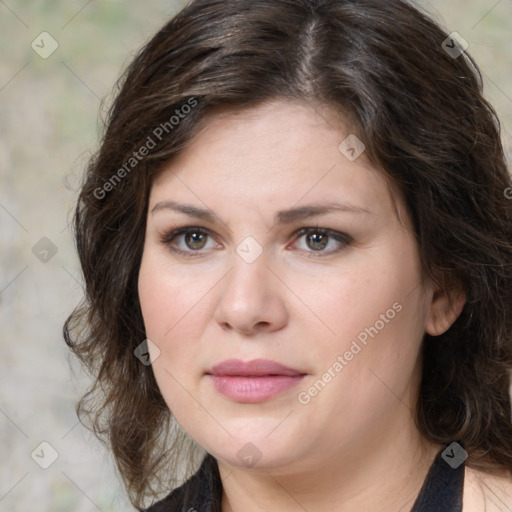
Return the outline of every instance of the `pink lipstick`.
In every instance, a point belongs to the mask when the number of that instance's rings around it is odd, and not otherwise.
[[[256,359],[246,362],[235,359],[230,359],[213,366],[207,373],[217,391],[237,402],[250,403],[261,402],[298,384],[306,373],[288,367],[274,361],[262,359]]]

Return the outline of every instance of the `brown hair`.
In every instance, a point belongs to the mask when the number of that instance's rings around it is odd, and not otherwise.
[[[169,472],[184,441],[160,393],[150,366],[143,365],[133,352],[146,337],[137,292],[138,272],[142,254],[149,192],[153,178],[167,162],[180,153],[215,108],[246,109],[272,99],[288,99],[323,105],[343,115],[366,147],[365,155],[399,187],[413,221],[425,274],[434,277],[443,273],[463,285],[468,303],[452,327],[440,337],[424,336],[422,379],[416,414],[418,427],[426,438],[442,444],[461,439],[469,455],[467,465],[489,471],[512,468],[512,427],[509,389],[512,361],[512,204],[505,192],[511,184],[500,139],[500,125],[494,110],[483,97],[480,71],[467,52],[456,56],[446,48],[447,34],[426,15],[401,0],[197,0],[190,3],[149,41],[127,69],[108,117],[100,149],[89,164],[76,209],[74,223],[78,251],[85,280],[85,299],[68,318],[63,331],[67,343],[95,377],[94,384],[76,407],[79,417],[88,417],[96,434],[109,443],[133,503],[138,507]]]

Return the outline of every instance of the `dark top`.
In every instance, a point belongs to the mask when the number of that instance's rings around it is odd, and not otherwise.
[[[410,512],[462,512],[462,502],[465,464],[460,453],[465,453],[460,442],[456,447],[454,442],[438,453],[427,475],[413,507]],[[198,471],[180,487],[176,489],[163,499],[149,508],[146,512],[220,512],[220,506],[222,494],[222,485],[216,459],[211,455],[207,453]]]

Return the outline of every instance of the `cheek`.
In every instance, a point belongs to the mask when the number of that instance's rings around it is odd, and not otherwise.
[[[147,338],[158,347],[157,357],[152,356],[152,369],[156,380],[164,399],[176,418],[180,422],[180,415],[176,416],[175,411],[187,411],[186,416],[193,413],[193,404],[185,388],[190,388],[190,378],[194,375],[196,359],[193,344],[185,342],[194,336],[193,330],[195,323],[190,321],[194,312],[192,308],[194,303],[197,304],[197,297],[190,279],[179,278],[155,252],[150,250],[145,250],[139,273],[138,286],[139,297]]]
[[[341,355],[343,369],[335,373],[343,377],[337,380],[352,389],[361,384],[361,380],[376,379],[370,369],[392,384],[394,380],[399,387],[404,385],[414,369],[424,332],[426,315],[426,303],[421,285],[421,271],[415,246],[411,243],[402,243],[393,248],[376,248],[374,252],[347,265],[351,273],[340,273],[325,281],[322,289],[309,297],[310,303],[330,332],[318,343],[311,345],[312,359],[319,362],[318,372],[329,371]]]
[[[411,389],[415,376],[420,348],[425,326],[426,304],[420,284],[420,273],[415,254],[412,248],[409,254],[403,253],[401,258],[390,250],[386,258],[374,259],[372,264],[354,271],[350,277],[333,283],[329,290],[329,300],[324,299],[322,311],[325,319],[336,333],[335,341],[316,347],[317,356],[324,364],[319,371],[321,380],[331,380],[333,384],[327,384],[328,390],[320,399],[327,409],[329,403],[335,404],[333,414],[343,415],[343,411],[352,410],[356,417],[366,418],[368,414],[382,415],[386,405],[396,403],[396,395],[405,396]],[[337,376],[332,378],[324,373],[329,371]]]
[[[194,306],[197,306],[202,286],[195,282],[193,277],[177,273],[162,256],[157,254],[151,247],[143,253],[138,282],[138,290],[141,308],[148,338],[152,337],[157,341],[161,341],[165,338],[170,337],[174,331],[183,327],[194,313]]]
[[[337,343],[341,349],[344,344],[358,338],[362,342],[373,337],[400,331],[404,339],[415,324],[422,322],[421,311],[424,306],[419,293],[419,275],[415,267],[405,262],[394,263],[391,256],[386,260],[376,258],[360,265],[352,265],[349,273],[341,273],[324,282],[324,286],[313,293],[305,287],[300,293],[307,298],[313,310],[318,313],[319,319],[330,332],[325,331],[328,335],[328,342],[324,344],[327,349]]]
[[[171,266],[167,257],[151,247],[144,253],[139,274],[138,287],[140,303],[147,337],[159,348],[159,356],[153,363],[153,370],[160,387],[167,392],[174,393],[179,383],[192,387],[197,376],[203,369],[198,363],[198,352],[201,348],[193,341],[202,339],[201,333],[205,328],[205,323],[210,316],[204,312],[207,305],[207,293],[213,284],[189,273],[179,272]],[[177,381],[170,377],[175,377]]]
[[[144,321],[147,337],[155,342],[160,338],[165,329],[164,320],[166,317],[165,312],[169,311],[167,295],[167,288],[162,286],[158,281],[157,275],[159,273],[151,263],[151,258],[144,254],[139,274],[138,287],[138,291],[141,309]]]

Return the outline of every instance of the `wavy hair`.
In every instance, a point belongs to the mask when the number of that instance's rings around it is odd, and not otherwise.
[[[491,105],[484,99],[481,73],[470,55],[459,47],[437,23],[420,10],[401,0],[193,0],[161,29],[136,56],[119,81],[98,150],[88,164],[74,215],[74,234],[85,283],[85,296],[63,326],[65,341],[93,376],[93,384],[77,405],[77,414],[110,448],[134,506],[176,481],[177,461],[190,439],[179,429],[163,399],[151,369],[134,356],[134,351],[146,337],[137,289],[151,182],[164,165],[185,149],[196,132],[220,108],[244,110],[277,98],[324,106],[341,115],[366,146],[366,157],[399,188],[412,220],[425,276],[447,276],[445,284],[458,281],[468,298],[460,316],[447,332],[437,337],[424,336],[422,378],[415,415],[418,428],[427,439],[443,444],[461,439],[469,455],[466,465],[490,472],[512,468],[512,427],[509,389],[512,364],[512,200],[506,198],[512,190],[501,141],[499,121]]]

